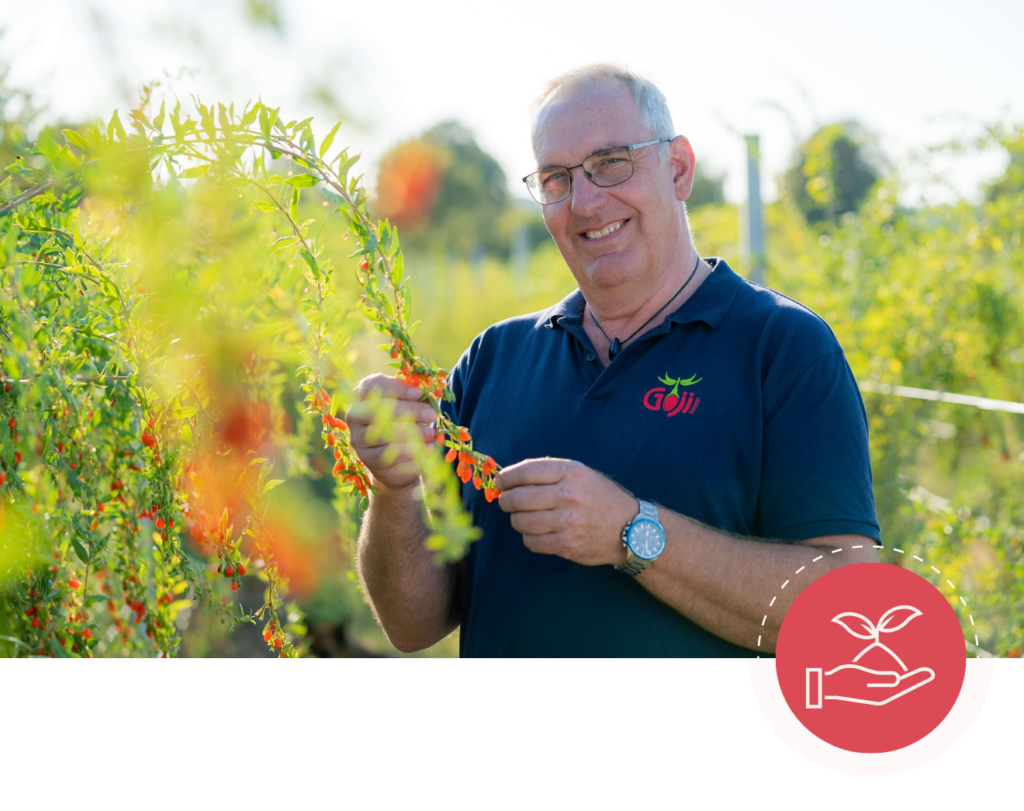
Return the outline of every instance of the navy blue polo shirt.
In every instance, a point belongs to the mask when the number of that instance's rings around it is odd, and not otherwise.
[[[720,257],[704,260],[714,269],[692,296],[661,322],[633,340],[604,368],[581,322],[585,301],[579,288],[548,310],[499,321],[476,337],[450,373],[455,402],[443,404],[448,416],[471,431],[475,446],[503,466],[545,456],[575,459],[614,480],[639,497],[728,533],[791,542],[832,534],[858,534],[880,539],[873,497],[866,416],[859,390],[839,343],[828,325],[809,309],[776,292],[741,279]],[[632,578],[610,566],[583,566],[556,556],[530,553],[506,512],[468,483],[461,487],[465,505],[484,535],[470,547],[459,582],[461,625],[460,653],[464,656],[756,656],[755,651],[719,638],[657,599]]]

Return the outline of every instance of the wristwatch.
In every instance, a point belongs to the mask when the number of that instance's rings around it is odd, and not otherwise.
[[[615,568],[632,576],[636,576],[650,566],[664,551],[666,540],[664,529],[659,520],[657,507],[652,503],[638,498],[639,510],[636,516],[624,528],[622,534],[623,544],[627,551],[627,561],[624,566]]]

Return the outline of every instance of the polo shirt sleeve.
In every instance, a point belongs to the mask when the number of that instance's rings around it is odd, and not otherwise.
[[[765,399],[761,484],[758,502],[758,526],[760,536],[794,542],[827,535],[860,534],[881,541],[873,496],[867,418],[857,383],[841,349],[837,344],[808,363],[779,388],[774,399]]]

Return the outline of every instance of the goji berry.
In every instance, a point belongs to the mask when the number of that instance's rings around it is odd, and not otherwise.
[[[361,262],[359,266],[360,269],[364,270],[368,270],[369,266],[369,262],[365,257]]]
[[[74,590],[78,590],[81,586],[81,582],[76,578],[72,578],[68,581],[68,585]]]
[[[281,638],[277,637],[274,641],[275,648],[280,651],[281,650],[283,646],[283,642]]]
[[[22,455],[20,451],[16,451],[15,454],[15,460],[16,464],[20,464],[22,460]]]
[[[234,576],[234,567],[230,565],[225,569],[224,575],[230,578]]]
[[[238,587],[238,582],[233,580],[231,583],[231,590],[233,591],[237,591]]]
[[[8,423],[10,430],[15,430],[17,425],[17,421],[15,417],[10,418],[10,419]]]
[[[273,635],[272,629],[268,628],[264,632],[263,637],[264,641],[269,642]]]
[[[439,446],[443,448],[445,440],[445,435],[442,433],[437,433],[434,438],[435,443]]]
[[[335,438],[333,433],[328,433],[326,441],[329,446],[335,446]]]
[[[162,517],[158,517],[155,522],[155,527],[159,530],[164,528],[165,522]]]
[[[0,472],[0,486],[2,486],[6,481],[7,476],[5,472]]]
[[[476,489],[481,489],[482,485],[482,480],[479,475],[475,475],[472,477],[472,481]]]
[[[468,442],[470,438],[469,434],[464,428],[460,428],[460,440],[463,442]]]
[[[458,451],[454,448],[450,448],[445,458],[446,462],[450,463],[456,459],[458,455]]]
[[[244,564],[239,564],[237,571],[238,571],[239,576],[244,576],[247,572],[246,568]]]

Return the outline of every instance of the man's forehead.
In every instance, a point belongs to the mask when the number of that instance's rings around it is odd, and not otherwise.
[[[632,94],[626,86],[618,82],[607,81],[580,88],[561,88],[546,101],[536,117],[534,132],[534,149],[539,166],[574,164],[596,151],[635,142],[644,132]]]

